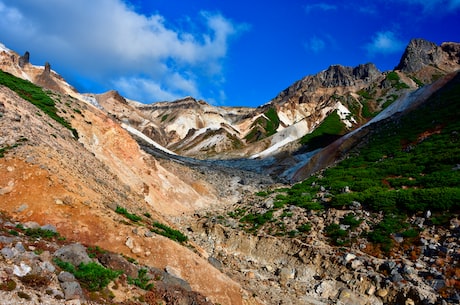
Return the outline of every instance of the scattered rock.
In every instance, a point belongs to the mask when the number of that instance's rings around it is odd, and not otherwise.
[[[78,243],[74,243],[63,247],[59,249],[54,253],[54,257],[55,257],[65,262],[71,263],[75,266],[77,266],[81,264],[82,263],[88,263],[92,261],[88,255],[85,247]]]
[[[388,294],[388,290],[383,288],[378,290],[377,289],[376,295],[382,298],[386,297]]]
[[[134,241],[131,237],[127,237],[125,244],[128,248],[132,250],[134,247]]]
[[[41,226],[42,231],[43,230],[47,230],[51,231],[55,233],[57,233],[57,228],[54,226],[50,224],[45,224],[47,225]]]
[[[19,277],[22,277],[28,274],[32,269],[31,267],[26,264],[22,262],[21,262],[19,266],[15,265],[13,267],[13,274]]]
[[[58,280],[61,282],[71,282],[76,280],[74,275],[66,271],[61,271],[58,276]]]
[[[61,285],[61,288],[64,292],[64,296],[66,300],[79,299],[83,299],[83,292],[81,287],[79,283],[75,281],[71,281],[67,282],[61,282],[60,287]]]

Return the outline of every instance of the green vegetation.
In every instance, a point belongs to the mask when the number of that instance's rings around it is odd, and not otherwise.
[[[399,90],[409,88],[409,87],[406,83],[402,82],[399,76],[396,71],[393,71],[389,72],[386,78],[387,80],[391,82],[392,86],[397,90]]]
[[[16,143],[12,145],[7,145],[1,148],[0,149],[0,158],[3,158],[5,153],[10,150],[15,148],[19,146],[24,142],[28,141],[28,139],[24,137],[20,137]]]
[[[249,142],[255,142],[269,136],[275,134],[279,126],[280,121],[277,113],[275,108],[270,108],[251,125],[251,132],[244,138]]]
[[[184,243],[188,241],[188,237],[179,231],[171,228],[168,226],[161,223],[155,221],[152,225],[154,227],[150,230],[153,232],[171,239],[180,243]]]
[[[103,249],[98,246],[92,247],[93,246],[88,246],[90,247],[87,247],[88,256],[91,258],[98,258],[107,253],[107,251]]]
[[[115,211],[115,212],[122,215],[130,220],[134,222],[138,222],[143,219],[139,216],[138,215],[129,213],[126,209],[118,205]]]
[[[106,287],[109,283],[120,275],[123,271],[115,271],[107,268],[95,262],[83,263],[76,267],[70,263],[62,261],[62,260],[55,258],[54,261],[55,264],[65,271],[72,273],[80,282],[84,287],[91,291],[98,291]]]
[[[50,230],[38,228],[33,229],[31,228],[27,228],[25,231],[25,235],[26,235],[33,238],[39,238],[50,239],[55,237],[59,237],[59,233]]]
[[[419,87],[423,87],[425,85],[422,81],[418,79],[414,76],[409,76],[417,85]]]
[[[296,230],[286,231],[285,217],[289,217],[290,213],[283,211],[280,218],[274,215],[281,215],[275,211],[291,206],[303,207],[306,211],[334,208],[340,209],[349,207],[357,202],[365,209],[371,213],[371,219],[367,224],[370,229],[363,235],[375,248],[389,254],[394,246],[394,236],[398,235],[409,241],[419,235],[419,229],[410,224],[409,218],[415,215],[424,215],[428,209],[433,213],[429,223],[438,226],[447,226],[451,218],[457,216],[460,210],[460,122],[460,78],[458,77],[443,89],[432,96],[429,101],[410,113],[397,119],[381,123],[373,128],[372,135],[362,140],[364,144],[352,150],[346,159],[320,173],[290,187],[272,191],[260,192],[256,194],[261,197],[272,197],[274,206],[264,214],[257,214],[250,209],[241,209],[227,214],[231,217],[239,218],[243,229],[254,233],[263,230],[269,234],[286,234],[293,237],[312,229],[307,225],[297,226]],[[326,227],[325,232],[333,244],[343,246],[351,244],[357,236],[356,231],[363,221],[350,212],[337,222]]]
[[[0,290],[5,291],[12,291],[17,288],[17,283],[12,279],[7,279],[0,283]]]
[[[329,115],[328,115],[318,127],[311,133],[306,135],[301,138],[300,143],[304,145],[308,145],[309,150],[314,150],[318,148],[324,147],[331,143],[342,136],[345,130],[345,125],[341,120],[336,110]]]
[[[128,276],[127,280],[129,284],[134,285],[144,290],[151,290],[154,286],[153,282],[152,284],[150,279],[147,275],[147,269],[143,268],[142,268],[138,270],[138,277],[136,278],[132,278]]]
[[[9,88],[18,94],[23,99],[28,101],[40,109],[50,117],[57,122],[71,131],[75,138],[78,138],[78,134],[76,130],[72,128],[69,122],[68,122],[57,114],[57,108],[55,107],[55,103],[41,88],[30,82],[16,77],[4,71],[0,71],[0,84],[5,86]]]

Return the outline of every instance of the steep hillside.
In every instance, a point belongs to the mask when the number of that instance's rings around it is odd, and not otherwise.
[[[0,80],[0,194],[3,211],[18,221],[25,222],[32,221],[41,225],[50,224],[66,239],[90,246],[95,246],[131,257],[144,265],[169,271],[176,278],[187,283],[193,291],[201,292],[215,303],[236,304],[251,303],[250,297],[243,300],[244,291],[241,287],[208,263],[206,254],[192,244],[180,244],[170,238],[162,237],[167,231],[156,229],[155,221],[168,225],[163,215],[176,215],[215,204],[218,194],[211,185],[193,175],[184,167],[180,177],[161,166],[154,158],[140,150],[139,146],[125,130],[102,111],[83,100],[56,91],[44,90],[28,82],[1,71]],[[226,204],[225,199],[219,199],[219,204]]]

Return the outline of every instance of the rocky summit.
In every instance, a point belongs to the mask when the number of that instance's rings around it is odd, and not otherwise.
[[[33,54],[20,55],[0,44],[0,294],[3,304],[392,304],[458,304],[460,300],[460,118],[460,43],[448,42],[438,45],[422,39],[411,40],[394,71],[379,71],[372,62],[352,67],[334,65],[294,82],[265,104],[255,108],[214,106],[192,97],[143,105],[113,90],[101,94],[79,93],[45,62],[44,66],[32,65]]]

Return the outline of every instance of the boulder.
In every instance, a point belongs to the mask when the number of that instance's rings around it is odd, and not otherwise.
[[[54,257],[55,257],[65,262],[71,263],[75,266],[77,266],[81,264],[82,263],[88,263],[92,261],[90,257],[88,255],[85,247],[78,243],[74,243],[63,247],[59,249],[54,253]]]

